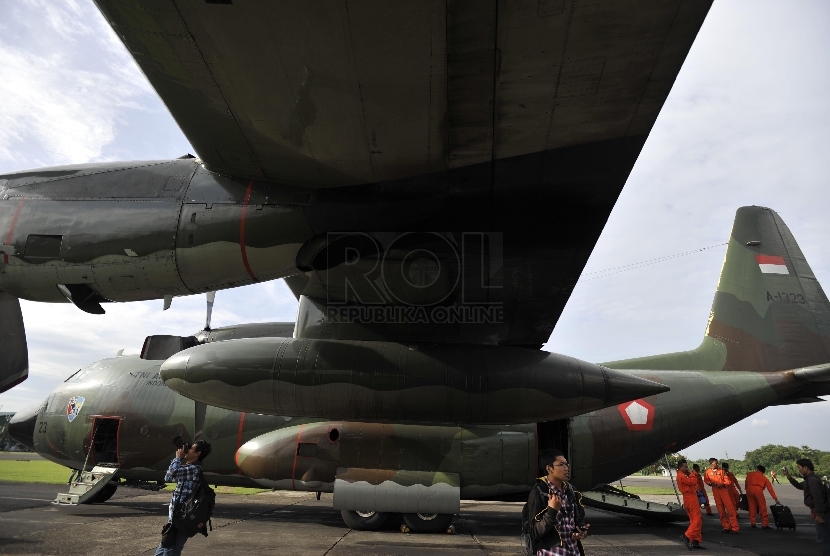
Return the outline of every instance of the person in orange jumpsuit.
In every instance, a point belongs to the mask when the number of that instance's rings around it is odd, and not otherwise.
[[[677,485],[683,497],[683,503],[690,520],[690,524],[682,537],[683,541],[690,550],[701,549],[700,542],[702,542],[702,520],[699,501],[697,496],[698,484],[698,477],[689,470],[688,463],[684,458],[678,461]]]
[[[706,484],[712,487],[712,491],[719,514],[724,533],[738,533],[739,529],[732,498],[729,491],[730,480],[723,470],[718,467],[718,460],[715,458],[710,458],[710,465],[704,475],[704,480]]]
[[[762,528],[767,529],[771,529],[768,515],[766,502],[763,491],[766,488],[777,504],[779,503],[775,492],[770,482],[765,475],[765,467],[759,464],[754,471],[748,473],[745,482],[745,487],[748,500],[749,510],[749,517],[752,528],[756,528],[756,514],[760,511]]]
[[[698,483],[698,490],[702,493],[705,500],[704,506],[706,511],[706,515],[712,516],[714,515],[711,508],[708,495],[705,487],[700,468],[698,464],[693,464],[694,475],[696,476]]]
[[[732,498],[735,511],[736,518],[740,518],[739,514],[740,504],[740,496],[742,492],[739,482],[733,473],[729,469],[729,464],[725,461],[721,466],[724,472],[725,472],[731,483],[729,492]]]

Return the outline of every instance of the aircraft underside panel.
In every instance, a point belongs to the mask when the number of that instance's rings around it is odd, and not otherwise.
[[[335,480],[333,505],[334,509],[360,511],[368,509],[381,512],[454,514],[460,512],[460,477],[457,473],[349,468],[338,468]]]

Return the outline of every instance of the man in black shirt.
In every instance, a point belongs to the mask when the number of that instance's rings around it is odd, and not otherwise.
[[[821,549],[821,556],[830,556],[830,509],[821,480],[814,472],[814,467],[811,460],[804,458],[796,461],[799,473],[804,477],[804,481],[798,482],[791,476],[788,469],[784,468],[783,471],[792,485],[804,492],[804,504],[811,509],[811,516],[814,520],[817,534],[817,540]]]
[[[567,481],[569,477],[569,464],[560,450],[546,450],[540,457],[540,468],[545,469],[546,475],[539,478],[530,493],[527,506],[532,536],[535,540],[537,556],[578,556],[584,553],[580,542],[587,534],[589,525],[584,523],[584,509],[581,502],[582,495],[573,489]],[[540,490],[547,494],[544,499],[540,494]]]

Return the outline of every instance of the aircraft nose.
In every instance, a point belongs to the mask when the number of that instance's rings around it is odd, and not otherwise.
[[[16,413],[9,422],[8,427],[9,436],[18,442],[31,450],[35,450],[34,443],[34,435],[36,423],[39,416],[40,404],[37,407],[24,410]]]

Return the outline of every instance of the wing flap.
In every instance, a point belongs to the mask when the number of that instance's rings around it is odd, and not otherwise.
[[[0,345],[2,349],[0,353],[0,393],[5,392],[28,378],[28,354],[25,330],[19,300],[4,292],[0,292]]]

